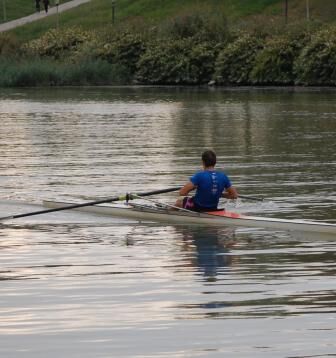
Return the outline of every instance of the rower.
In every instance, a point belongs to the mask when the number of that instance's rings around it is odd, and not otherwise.
[[[230,180],[226,174],[220,171],[215,170],[216,160],[216,153],[211,150],[207,150],[202,153],[202,160],[203,170],[196,173],[191,177],[189,182],[184,185],[179,191],[179,195],[183,197],[177,200],[175,204],[176,207],[182,208],[194,211],[211,211],[218,210],[218,204],[221,197],[228,199],[237,199],[238,195],[237,190],[232,185]],[[191,197],[186,196],[194,189],[196,189],[196,194]]]

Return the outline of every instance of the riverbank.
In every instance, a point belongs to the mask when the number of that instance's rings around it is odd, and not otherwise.
[[[177,18],[159,28],[151,29],[111,27],[101,31],[87,31],[80,28],[56,29],[51,30],[38,39],[22,45],[16,42],[14,38],[4,33],[0,38],[0,70],[2,74],[0,81],[0,87],[31,86],[98,85],[134,84],[149,85],[184,85],[265,86],[334,86],[336,82],[336,73],[333,68],[336,61],[336,26],[315,24],[300,23],[287,27],[281,31],[275,29],[271,32],[265,29],[248,33],[229,29],[223,18],[209,17],[195,13],[187,17]]]

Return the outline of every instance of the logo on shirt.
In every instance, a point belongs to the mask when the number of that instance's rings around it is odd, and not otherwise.
[[[212,181],[212,186],[211,190],[213,195],[216,195],[218,192],[218,184],[217,177],[216,173],[212,173],[211,175]]]

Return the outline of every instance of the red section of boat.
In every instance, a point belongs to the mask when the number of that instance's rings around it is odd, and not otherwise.
[[[208,214],[218,216],[232,218],[244,218],[244,216],[237,213],[232,212],[224,210],[217,210],[219,211],[215,211],[205,212]]]

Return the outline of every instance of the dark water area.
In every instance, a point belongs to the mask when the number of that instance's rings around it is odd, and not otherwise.
[[[336,241],[331,237],[248,228],[200,228],[181,225],[147,224],[83,213],[61,212],[3,222],[0,232],[0,357],[318,357],[335,356],[336,306],[335,278]],[[3,90],[0,94],[0,170],[0,216],[33,210],[45,199],[72,201],[85,201],[132,191],[147,191],[183,184],[200,166],[200,154],[204,148],[214,148],[218,155],[218,167],[226,172],[241,194],[265,197],[265,202],[222,202],[230,210],[255,215],[285,218],[300,218],[336,222],[336,91],[312,89],[217,89],[124,87],[120,88],[88,88]],[[173,202],[177,194],[171,193],[155,199]]]

